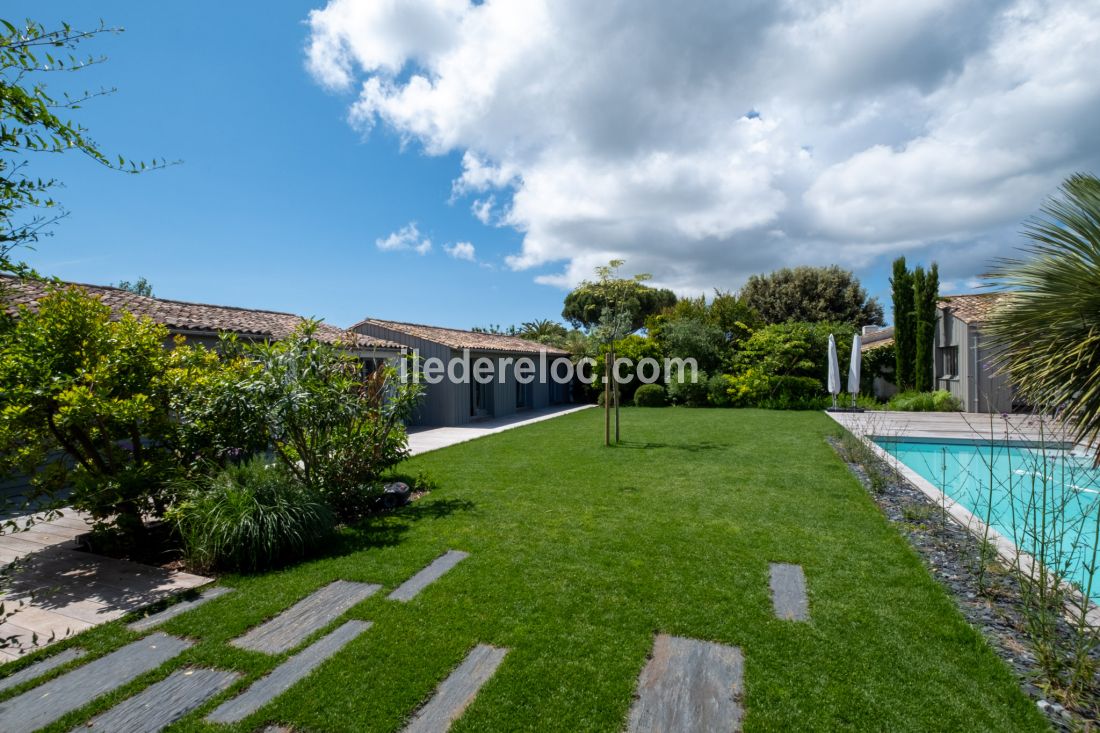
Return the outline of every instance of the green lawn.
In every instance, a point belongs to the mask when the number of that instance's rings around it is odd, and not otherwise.
[[[382,583],[384,590],[349,613],[375,625],[307,679],[235,730],[253,730],[268,720],[289,723],[305,731],[395,731],[477,642],[510,648],[504,662],[453,731],[618,731],[624,727],[634,687],[656,631],[739,645],[746,658],[745,730],[1044,730],[1045,723],[1005,668],[961,615],[825,442],[834,425],[824,414],[670,408],[623,410],[623,446],[602,448],[602,412],[589,410],[418,457],[407,468],[432,474],[441,487],[402,512],[346,534],[331,556],[265,576],[224,578],[238,591],[168,623],[163,629],[199,640],[196,648],[126,689],[132,692],[185,663],[232,667],[255,679],[281,660],[229,647],[226,642],[334,578]],[[804,566],[811,595],[811,624],[774,620],[767,588],[768,561],[796,562]],[[448,548],[470,551],[470,557],[408,604],[386,601],[384,595]],[[78,638],[98,654],[137,638],[116,622]],[[211,703],[176,726],[176,730],[225,730],[200,723]],[[49,729],[66,732],[93,713],[85,709]]]

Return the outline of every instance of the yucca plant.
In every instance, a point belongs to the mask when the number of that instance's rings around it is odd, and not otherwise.
[[[1001,259],[986,277],[991,284],[1007,292],[988,320],[985,329],[995,347],[1001,347],[995,365],[1007,371],[1022,397],[1040,410],[1056,412],[1078,441],[1096,447],[1100,436],[1100,179],[1093,175],[1075,174],[1063,183],[1058,193],[1045,202],[1040,215],[1026,222],[1024,234],[1030,241],[1023,249],[1027,257]]]

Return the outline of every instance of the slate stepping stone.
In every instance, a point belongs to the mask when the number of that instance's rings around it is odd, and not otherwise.
[[[655,640],[651,658],[643,669],[638,681],[637,698],[631,710],[628,727],[629,733],[652,733],[678,731],[691,731],[695,733],[739,731],[742,712],[740,701],[743,694],[743,659],[740,649],[716,643],[659,634]]]
[[[447,572],[470,554],[462,551],[450,550],[435,560],[392,592],[388,597],[389,600],[410,601],[424,588]]]
[[[482,686],[492,677],[509,650],[482,644],[475,647],[455,671],[442,682],[431,700],[419,710],[405,729],[405,733],[442,733],[448,730],[454,721],[458,719],[473,700]]]
[[[166,662],[192,646],[192,642],[159,632],[132,643],[0,704],[0,731],[32,731],[45,726],[86,705],[102,695],[126,684]]]
[[[72,733],[88,730],[116,733],[158,733],[234,683],[240,677],[236,672],[222,670],[199,668],[177,670],[163,680],[150,686],[143,691],[117,705],[88,723],[74,729]]]
[[[328,625],[349,609],[380,590],[381,585],[350,582],[339,580],[321,588],[270,620],[231,642],[235,647],[272,654],[284,653],[300,645],[307,637]]]
[[[770,585],[774,612],[779,619],[799,621],[809,621],[809,612],[804,573],[800,565],[773,563],[770,567]]]
[[[0,680],[0,693],[6,690],[42,676],[50,671],[79,658],[86,654],[85,650],[74,647],[31,665],[11,675]]]
[[[131,631],[140,632],[145,631],[191,610],[211,600],[231,592],[232,588],[221,586],[202,591],[196,598],[179,602],[165,608],[158,612],[133,622],[127,626]]]
[[[225,702],[208,715],[206,720],[213,723],[232,723],[240,721],[255,712],[307,676],[324,661],[338,652],[349,642],[372,626],[371,622],[352,620],[344,624],[276,667],[270,674],[256,682],[239,696]]]

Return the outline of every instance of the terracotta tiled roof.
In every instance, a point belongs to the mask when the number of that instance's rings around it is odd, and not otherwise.
[[[118,288],[77,283],[60,283],[61,287],[75,285],[110,307],[116,319],[124,312],[151,319],[166,326],[173,332],[215,335],[222,332],[234,333],[249,338],[271,340],[286,338],[305,319],[295,314],[177,301],[139,295]],[[35,310],[40,299],[57,285],[37,280],[21,280],[8,276],[0,276],[0,291],[4,300],[3,307],[5,312],[16,314],[20,305]],[[399,348],[398,344],[383,339],[367,336],[321,323],[317,331],[319,339],[331,343],[351,343],[360,348]]]
[[[939,309],[949,309],[954,317],[966,323],[983,323],[989,315],[1000,303],[1007,294],[999,292],[989,292],[985,293],[941,296],[938,305]]]
[[[890,326],[867,334],[862,336],[861,351],[867,351],[878,348],[889,346],[894,344],[894,327]]]
[[[353,329],[365,326],[372,326],[432,342],[454,349],[464,349],[513,353],[538,353],[545,350],[548,354],[568,355],[566,351],[514,336],[476,332],[417,324],[390,321],[368,318],[356,324]]]

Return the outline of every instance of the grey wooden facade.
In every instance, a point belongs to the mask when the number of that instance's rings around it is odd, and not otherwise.
[[[993,363],[994,353],[983,338],[981,321],[962,319],[949,304],[941,304],[937,310],[934,353],[935,388],[948,391],[962,402],[964,411],[980,413],[1008,413],[1014,410],[1014,389],[1006,376],[998,373]]]
[[[472,368],[479,359],[488,359],[492,364],[493,381],[479,386],[472,378],[452,380],[447,373],[436,385],[424,381],[425,391],[419,408],[408,424],[415,426],[457,426],[486,419],[504,417],[528,410],[536,410],[569,401],[570,386],[557,384],[550,376],[555,361],[569,358],[556,352],[539,353],[539,344],[532,343],[530,352],[472,348],[468,352],[469,364]],[[452,361],[464,359],[464,351],[435,341],[366,321],[351,328],[358,333],[397,342],[404,346],[406,355],[417,357],[420,369],[432,356],[441,360],[446,370]],[[517,360],[526,357],[534,362],[534,377],[528,385],[521,385],[516,378]],[[461,370],[456,369],[456,376],[462,377]]]

